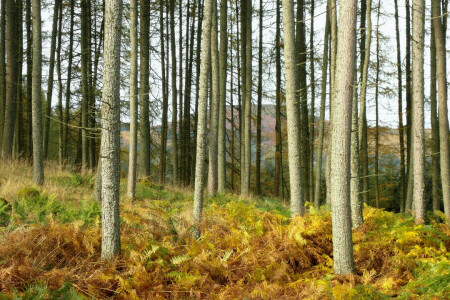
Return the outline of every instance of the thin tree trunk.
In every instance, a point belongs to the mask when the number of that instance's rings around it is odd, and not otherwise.
[[[364,203],[368,205],[369,197],[368,166],[368,158],[367,135],[367,120],[366,116],[368,75],[369,64],[370,60],[370,54],[372,30],[372,22],[371,18],[372,4],[372,0],[367,0],[366,16],[367,24],[365,31],[365,36],[364,59],[361,72],[362,72],[360,102],[360,109],[358,125],[358,134],[360,150],[360,155],[362,170],[361,168],[362,184],[362,191],[361,191]]]
[[[105,260],[111,260],[120,250],[120,229],[119,206],[120,164],[120,54],[122,7],[122,0],[105,0],[105,37],[103,79],[103,83],[102,100],[103,102],[101,115],[102,119],[101,157],[102,197],[102,241],[101,258]]]
[[[82,135],[81,138],[81,142],[82,170],[85,171],[89,166],[89,157],[88,124],[89,88],[89,54],[90,50],[89,39],[89,27],[88,21],[90,20],[89,16],[90,4],[90,0],[81,0],[81,14],[80,18],[81,26],[81,74],[82,79],[81,80],[82,97],[81,106],[81,131]]]
[[[424,150],[424,63],[424,26],[425,4],[425,0],[413,0],[413,45],[412,49],[413,63],[413,83],[412,132],[412,142],[414,155],[413,158],[413,180],[414,184],[413,193],[413,209],[415,222],[418,224],[424,222],[425,216],[425,202],[424,162],[425,155]]]
[[[330,35],[330,20],[329,18],[330,12],[327,8],[325,31],[324,36],[324,47],[322,63],[321,93],[320,112],[319,120],[318,137],[318,144],[316,158],[317,156],[316,168],[315,172],[316,176],[315,178],[314,195],[314,203],[316,208],[320,208],[321,185],[322,171],[323,151],[325,120],[327,78],[328,62],[329,43]]]
[[[433,0],[433,18],[436,48],[437,64],[438,91],[439,107],[439,125],[440,147],[440,156],[441,174],[444,208],[445,214],[447,218],[447,222],[450,222],[450,163],[449,140],[448,138],[449,134],[449,128],[447,100],[446,56],[445,45],[444,40],[445,40],[442,27],[443,27],[440,19],[441,14],[438,0]]]
[[[199,94],[200,92],[200,81],[201,63],[200,56],[201,58],[202,27],[204,15],[204,4],[203,6],[204,1],[199,0],[199,12],[197,28],[197,39],[196,62],[196,84],[195,82],[196,89],[196,93],[194,113],[194,126],[193,130],[194,130],[193,152],[192,167],[191,171],[193,175],[191,179],[191,184],[195,186],[196,166],[196,161],[197,153],[196,155],[197,139],[198,117]]]
[[[33,18],[33,64],[32,87],[33,100],[32,104],[33,136],[33,174],[35,184],[39,185],[43,185],[44,181],[44,174],[42,140],[42,105],[41,101],[42,73],[42,50],[41,27],[41,1],[37,0],[33,0],[32,14]]]
[[[439,165],[440,155],[439,127],[438,114],[437,99],[436,70],[436,57],[435,30],[434,23],[432,20],[431,24],[430,43],[430,107],[431,119],[432,141],[432,152],[431,156],[432,160],[432,201],[433,211],[437,211],[440,210],[440,195],[439,191],[440,173]]]
[[[350,204],[350,149],[351,131],[352,97],[354,77],[355,61],[356,57],[355,53],[356,31],[355,33],[356,19],[356,0],[341,0],[340,4],[338,34],[338,45],[336,63],[336,71],[335,96],[333,106],[333,121],[331,137],[332,149],[331,156],[330,189],[332,213],[333,246],[334,268],[334,273],[341,274],[354,273],[353,245],[352,240]]]
[[[2,144],[4,127],[5,115],[6,90],[6,52],[5,48],[6,40],[5,34],[6,36],[6,0],[1,0],[0,23],[0,151]]]
[[[227,22],[228,15],[227,8],[227,0],[220,0],[220,48],[219,59],[220,81],[219,86],[220,90],[219,95],[219,113],[218,144],[218,191],[220,194],[224,194],[226,190],[226,92],[227,70],[227,57],[228,45]]]
[[[213,4],[213,0],[205,0],[203,28],[201,58],[201,63],[200,84],[198,106],[199,107],[198,116],[196,163],[196,168],[193,212],[195,225],[194,236],[198,238],[200,235],[199,224],[200,226],[203,204],[203,200],[204,180],[203,175],[205,171],[206,141],[207,108],[208,82],[208,78],[210,65],[211,45],[211,30],[212,24]]]
[[[256,141],[256,168],[255,172],[256,178],[256,194],[259,195],[261,194],[261,144],[262,140],[261,131],[261,122],[262,94],[262,69],[263,59],[262,55],[263,49],[263,2],[264,1],[260,0],[259,5],[260,12],[259,13],[259,41],[258,64],[258,88],[257,95],[258,93],[257,104],[257,111],[256,134],[257,132]]]
[[[279,197],[280,195],[281,178],[282,166],[282,151],[281,118],[281,45],[280,30],[281,26],[280,9],[280,0],[277,0],[276,17],[276,28],[275,53],[276,75],[276,120],[275,131],[276,139],[275,162],[275,177],[274,181],[275,185],[274,190],[275,197]]]
[[[17,22],[16,17],[15,0],[6,0],[5,9],[6,7],[6,55],[7,59],[6,72],[7,76],[6,81],[6,91],[4,127],[2,146],[2,157],[8,159],[12,158],[13,142],[16,117],[16,107],[17,85],[17,40],[15,35]]]
[[[179,102],[179,107],[178,109],[179,117],[177,126],[178,130],[178,151],[177,155],[178,163],[178,172],[177,170],[178,179],[177,177],[178,182],[184,182],[182,177],[184,172],[184,167],[182,159],[184,156],[182,152],[183,150],[183,137],[182,133],[183,107],[183,85],[182,87],[183,79],[183,39],[182,34],[183,22],[183,18],[182,9],[183,1],[179,1],[179,13],[178,17],[179,21],[178,26],[179,38],[178,43],[179,41],[179,55],[178,53],[179,59],[179,86],[178,90]],[[188,27],[188,23],[186,23],[186,27]]]
[[[247,0],[245,10],[245,18],[244,22],[246,23],[244,34],[246,39],[245,46],[245,60],[246,60],[244,72],[245,72],[245,88],[243,91],[244,98],[243,99],[244,106],[243,121],[243,134],[244,146],[243,165],[241,167],[241,195],[248,196],[250,192],[250,177],[251,155],[251,108],[252,100],[251,102],[252,94],[252,1]],[[244,62],[244,56],[242,60]]]
[[[130,141],[128,179],[127,194],[130,199],[135,199],[136,178],[137,156],[137,142],[138,96],[138,35],[138,5],[137,0],[131,0],[130,5],[130,27],[131,53],[130,60],[131,64],[130,69],[130,88],[129,86],[130,94]]]
[[[412,206],[413,192],[413,175],[411,171],[413,170],[413,157],[412,136],[411,132],[412,126],[412,121],[411,117],[412,113],[412,103],[411,80],[411,23],[410,4],[409,0],[405,0],[406,14],[406,56],[405,60],[406,86],[406,123],[407,145],[407,171],[406,175],[407,179],[407,190],[405,202],[405,211],[411,210]]]
[[[56,47],[58,28],[59,8],[61,4],[61,0],[56,0],[54,4],[53,18],[52,33],[51,38],[50,59],[48,75],[46,102],[46,108],[44,126],[43,154],[45,159],[47,158],[48,154],[49,135],[51,114],[52,101],[53,87],[54,75]]]
[[[309,132],[310,136],[309,143],[309,200],[312,202],[314,199],[314,150],[315,128],[315,73],[314,38],[315,2],[314,0],[311,0],[311,12],[310,43],[310,76],[311,98],[311,106],[309,122]]]
[[[166,151],[167,139],[167,126],[168,104],[168,95],[166,91],[167,82],[166,79],[166,67],[165,48],[164,25],[164,5],[162,0],[159,5],[160,11],[160,33],[161,55],[162,93],[163,93],[162,117],[160,149],[160,173],[159,175],[161,184],[165,182]],[[143,15],[141,12],[141,16]]]
[[[379,37],[380,34],[379,31],[380,22],[379,24],[380,12],[380,0],[379,0],[377,14],[377,18],[376,41],[376,70],[375,93],[376,118],[375,133],[375,163],[374,161],[375,167],[375,193],[376,207],[379,208],[380,206],[379,202],[380,198],[379,187],[379,100],[378,102],[379,96],[379,84],[380,62]]]
[[[291,204],[291,216],[304,215],[304,196],[302,188],[302,177],[301,154],[299,147],[301,135],[300,130],[300,116],[299,107],[297,99],[296,86],[297,82],[295,36],[294,32],[295,28],[294,10],[292,0],[283,0],[283,24],[285,40],[284,48],[286,85],[286,100],[287,122],[288,143],[289,169]]]
[[[63,136],[64,144],[64,150],[63,150],[65,158],[69,157],[68,156],[68,146],[69,126],[70,104],[71,90],[70,86],[71,86],[72,77],[73,45],[74,23],[74,12],[75,0],[70,0],[70,24],[69,39],[68,60],[67,75],[67,79],[65,99],[65,108],[64,119],[65,117],[64,126],[64,138]]]
[[[17,17],[17,31],[16,36],[18,48],[18,68],[17,72],[18,76],[17,87],[17,105],[16,122],[15,147],[16,158],[21,158],[23,149],[23,126],[24,128],[23,119],[23,92],[22,88],[23,84],[23,77],[22,73],[23,65],[23,56],[24,52],[23,43],[23,27],[22,23],[23,17],[23,1],[19,1],[16,3]]]
[[[173,169],[172,177],[173,175],[172,181],[175,186],[178,181],[178,151],[177,128],[177,69],[177,65],[175,35],[175,20],[174,16],[175,8],[175,0],[169,0],[170,8],[170,36],[171,50],[172,62],[171,69],[172,83],[171,87],[172,89],[172,114],[171,135],[172,135],[171,139],[173,147],[172,160],[172,171]]]
[[[330,180],[331,174],[331,158],[332,148],[331,137],[331,133],[333,129],[333,115],[334,117],[333,109],[336,89],[335,88],[335,82],[337,50],[337,43],[338,39],[337,34],[337,11],[336,0],[331,0],[327,3],[330,11],[331,35],[331,53],[330,57],[331,61],[330,66],[330,98],[329,113],[330,117],[328,129],[328,147],[327,151],[326,172],[326,180],[327,190],[326,203],[328,208],[332,207],[331,206],[331,184]]]
[[[62,104],[63,96],[62,73],[61,68],[61,58],[62,36],[62,15],[63,9],[62,5],[59,5],[59,13],[60,19],[59,17],[58,32],[57,51],[56,64],[56,68],[58,80],[58,104],[59,130],[59,143],[58,154],[59,164],[62,165],[64,157],[63,152],[64,148],[63,143],[64,143],[63,136],[64,125],[63,106]]]
[[[405,146],[404,137],[403,114],[403,99],[402,66],[401,52],[400,37],[399,25],[398,4],[398,0],[394,0],[395,8],[396,32],[397,59],[397,66],[398,88],[398,116],[399,122],[398,129],[399,133],[400,155],[400,176],[399,191],[400,212],[404,213],[405,209],[405,195],[406,191],[405,180]]]
[[[184,150],[184,185],[190,185],[191,169],[191,162],[192,158],[191,147],[191,102],[193,65],[194,49],[195,27],[196,16],[197,10],[197,3],[198,2],[194,1],[192,11],[190,14],[190,7],[188,2],[188,14],[187,23],[189,24],[190,15],[192,14],[193,16],[192,24],[190,29],[190,42],[188,38],[186,38],[186,44],[189,44],[189,57],[187,58],[186,65],[185,91],[184,98],[184,117],[182,129],[184,131],[183,135],[184,145],[183,144]],[[186,30],[186,37],[189,37],[189,27]]]
[[[217,8],[216,1],[214,1],[212,10],[213,10],[211,33],[211,76],[212,80],[211,91],[210,120],[209,129],[209,160],[208,183],[208,195],[213,196],[217,193],[218,179],[218,145],[217,147],[218,139],[218,117],[219,111],[220,85],[219,87],[220,79],[219,60],[218,49],[218,39]]]
[[[27,109],[26,107],[27,115],[27,157],[31,162],[32,154],[32,147],[33,143],[32,134],[32,83],[32,41],[33,43],[32,36],[32,28],[31,5],[31,0],[26,0],[26,24],[27,46],[27,58],[26,56],[27,64],[27,76],[26,74],[27,82],[26,92],[27,98]]]
[[[150,16],[150,9],[149,2],[145,0],[140,1],[141,6],[140,23],[140,97],[140,123],[139,125],[141,141],[140,143],[141,147],[141,152],[143,173],[146,177],[150,176],[151,154],[151,145],[150,124],[149,120],[150,116],[149,107],[149,66],[150,62],[149,53],[150,42],[149,38]]]
[[[300,103],[301,137],[300,142],[302,166],[302,175],[304,179],[302,182],[305,201],[309,201],[310,192],[309,179],[310,174],[309,167],[309,149],[310,145],[309,140],[309,127],[308,120],[309,122],[307,99],[307,75],[306,66],[307,62],[306,53],[306,38],[304,14],[304,0],[297,1],[296,51],[297,69],[297,76],[296,89],[298,93]]]

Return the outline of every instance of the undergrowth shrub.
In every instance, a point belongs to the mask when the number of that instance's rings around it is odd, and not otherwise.
[[[246,201],[237,199],[232,195],[221,195],[207,200],[208,206],[205,210],[200,239],[192,239],[189,233],[189,222],[179,216],[183,207],[191,205],[191,195],[138,185],[141,195],[155,197],[121,204],[122,252],[114,261],[106,263],[99,260],[101,238],[98,218],[100,209],[97,204],[90,202],[77,206],[78,216],[59,220],[57,215],[72,215],[66,211],[48,214],[54,221],[2,233],[0,247],[0,290],[9,296],[15,293],[22,296],[30,289],[30,283],[41,283],[46,296],[65,287],[89,298],[146,299],[245,299],[387,299],[394,296],[403,299],[449,298],[450,242],[450,230],[447,225],[435,223],[415,227],[411,218],[368,207],[364,209],[365,224],[353,231],[356,275],[333,275],[331,213],[311,209],[307,216],[290,219],[283,207],[279,207],[270,199]],[[80,218],[97,221],[81,222]]]

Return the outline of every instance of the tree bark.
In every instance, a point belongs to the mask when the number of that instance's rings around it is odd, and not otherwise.
[[[227,6],[227,0],[220,0],[220,47],[219,60],[220,80],[219,89],[220,87],[219,98],[219,117],[218,140],[218,191],[220,194],[224,194],[226,190],[226,114],[226,93],[227,71],[227,57],[228,45],[227,22],[228,17]]]
[[[62,14],[63,10],[62,5],[59,5],[59,12],[58,31],[57,52],[56,63],[56,67],[58,82],[58,105],[59,129],[58,135],[59,141],[58,154],[59,164],[62,165],[64,157],[63,153],[64,147],[63,133],[64,127],[64,122],[63,107],[62,103],[63,97],[62,73],[61,66],[61,59],[62,37],[62,18],[63,20]]]
[[[197,239],[200,235],[199,224],[200,226],[203,204],[203,200],[204,180],[203,175],[205,171],[206,141],[206,131],[208,84],[208,78],[210,65],[211,45],[211,30],[212,24],[213,4],[213,0],[205,0],[202,42],[201,57],[199,98],[198,103],[199,110],[198,115],[197,133],[196,168],[194,196],[194,203],[193,212],[195,227],[193,234]]]
[[[442,190],[445,214],[447,218],[447,222],[450,222],[450,167],[449,136],[449,129],[447,95],[446,61],[446,55],[444,39],[443,28],[441,21],[441,14],[439,5],[439,1],[433,0],[432,5],[434,30],[436,47],[437,66],[439,113],[439,125],[440,147],[440,160],[441,170]]]
[[[276,137],[275,164],[275,168],[274,191],[275,197],[280,197],[280,191],[282,175],[282,137],[281,130],[282,132],[281,123],[281,60],[281,42],[280,33],[281,29],[280,6],[280,0],[277,0],[276,17],[275,59],[276,69],[276,118],[275,133]]]
[[[367,117],[366,117],[368,74],[370,59],[370,54],[372,30],[372,22],[371,17],[372,5],[371,0],[367,0],[366,16],[367,26],[366,24],[365,35],[364,58],[361,71],[362,73],[360,100],[360,109],[358,125],[358,134],[360,150],[362,184],[362,196],[364,204],[369,204],[368,158],[367,131]]]
[[[16,17],[15,0],[6,0],[5,9],[6,7],[6,55],[7,59],[6,68],[6,89],[5,112],[3,137],[2,146],[2,154],[3,158],[10,159],[12,156],[14,133],[16,117],[16,111],[17,81],[18,77],[17,70],[17,40],[15,35],[17,22]]]
[[[216,0],[213,4],[212,13],[211,42],[211,74],[212,80],[211,91],[212,99],[211,97],[210,112],[209,137],[209,160],[208,183],[208,194],[211,196],[216,196],[218,181],[218,145],[217,147],[218,139],[218,120],[219,108],[220,86],[219,87],[220,79],[218,47],[217,8]]]
[[[414,217],[416,224],[423,223],[425,218],[425,196],[424,191],[425,187],[424,178],[424,160],[425,156],[424,149],[424,65],[424,24],[425,4],[425,0],[413,0],[413,45],[412,49],[413,63],[413,72],[412,83],[413,87],[412,120],[412,136],[413,154],[413,180],[414,184],[413,193],[413,207]]]
[[[304,0],[301,0],[297,2],[296,38],[296,54],[297,66],[296,71],[298,72],[296,86],[297,94],[299,98],[301,127],[300,126],[301,135],[300,142],[302,166],[302,175],[304,179],[302,182],[305,201],[309,201],[310,192],[309,179],[310,174],[309,167],[309,149],[310,145],[309,141],[310,137],[308,120],[309,122],[307,99],[307,75],[306,66],[307,62],[306,53],[306,38],[304,14]]]
[[[130,69],[130,85],[129,89],[130,97],[130,141],[128,179],[127,194],[130,199],[135,199],[136,178],[137,156],[137,149],[138,105],[138,46],[138,5],[137,0],[130,0],[130,37],[131,43],[130,60],[131,64]]]
[[[149,117],[150,119],[149,100],[149,66],[150,62],[149,53],[150,42],[149,38],[150,16],[150,8],[149,1],[141,0],[140,2],[141,6],[140,23],[140,123],[139,125],[141,141],[140,143],[141,147],[142,167],[144,176],[150,176],[151,154],[151,145],[150,124]]]
[[[295,22],[294,15],[294,9],[292,0],[283,0],[283,24],[285,40],[284,48],[286,85],[286,100],[287,122],[288,144],[289,166],[290,189],[291,199],[291,216],[304,215],[304,196],[302,188],[302,177],[300,145],[300,116],[299,107],[296,90],[297,77],[296,66],[296,55],[294,27]]]
[[[172,114],[171,135],[172,135],[171,139],[173,147],[172,160],[172,182],[175,186],[178,181],[178,151],[177,128],[177,65],[175,35],[175,20],[174,16],[175,8],[175,0],[169,0],[170,8],[170,35],[171,51],[172,61],[171,70],[172,82],[171,86],[172,90]]]
[[[102,248],[101,258],[105,260],[111,260],[120,250],[120,230],[119,207],[120,165],[120,54],[122,7],[122,0],[105,0],[105,36],[102,101],[102,111],[101,115],[102,119],[101,157],[102,197]]]
[[[340,4],[338,34],[338,45],[336,63],[336,69],[335,96],[333,106],[333,121],[331,137],[332,148],[331,157],[330,188],[332,217],[334,272],[338,274],[354,273],[353,245],[352,240],[350,205],[350,150],[351,128],[352,96],[354,77],[356,31],[355,33],[356,19],[356,0],[341,0]]]
[[[400,175],[399,192],[400,212],[404,213],[405,209],[405,196],[406,192],[405,173],[405,146],[404,137],[403,114],[403,94],[402,71],[401,46],[400,41],[399,20],[398,11],[398,0],[394,0],[395,10],[396,32],[397,59],[397,67],[398,89],[398,118],[399,122],[398,129],[399,133],[400,155]]]
[[[164,25],[164,2],[161,0],[159,5],[160,11],[160,33],[161,55],[161,70],[163,102],[162,107],[162,117],[160,149],[160,170],[159,175],[161,183],[165,183],[166,157],[167,134],[168,102],[168,95],[166,91],[167,82],[166,79],[166,67],[165,48]]]
[[[6,89],[6,48],[5,50],[6,39],[5,34],[6,36],[6,0],[1,0],[0,23],[0,151],[2,146],[4,126],[5,116]]]
[[[44,173],[42,145],[42,105],[41,101],[42,73],[42,50],[41,27],[41,1],[37,0],[33,0],[32,4],[33,28],[33,64],[32,87],[33,100],[32,105],[33,136],[33,176],[35,184],[39,185],[43,185],[44,181]]]
[[[432,201],[433,211],[437,211],[440,210],[440,195],[439,191],[440,175],[440,171],[439,167],[440,163],[440,149],[438,111],[437,100],[436,69],[437,68],[436,63],[437,58],[436,54],[435,33],[434,34],[435,28],[434,23],[435,22],[431,21],[430,44],[430,109],[431,119],[432,141],[432,151],[431,155],[432,161]]]

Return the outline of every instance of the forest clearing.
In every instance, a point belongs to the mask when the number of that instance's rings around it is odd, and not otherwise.
[[[190,232],[192,225],[192,191],[156,185],[144,180],[139,181],[135,200],[121,202],[121,254],[111,262],[100,261],[100,205],[92,199],[93,179],[91,175],[83,176],[54,168],[47,168],[48,181],[41,189],[32,188],[31,168],[27,164],[15,162],[9,165],[8,172],[0,172],[1,184],[0,195],[13,203],[11,207],[0,206],[0,289],[2,298],[39,299],[102,299],[112,297],[119,299],[295,299],[383,299],[393,297],[400,299],[444,299],[450,296],[450,255],[450,231],[447,225],[432,222],[428,225],[415,225],[412,217],[368,207],[364,210],[365,224],[353,231],[356,275],[333,275],[331,217],[329,212],[315,210],[313,206],[308,206],[309,212],[306,217],[289,218],[289,210],[277,200],[268,198],[243,198],[230,194],[206,199],[202,239],[194,240]],[[123,184],[120,192],[124,196],[127,187]]]

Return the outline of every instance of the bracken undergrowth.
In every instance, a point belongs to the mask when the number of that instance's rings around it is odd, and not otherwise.
[[[308,215],[290,220],[286,209],[274,199],[243,200],[231,194],[208,199],[202,226],[202,237],[197,240],[191,238],[191,217],[192,195],[187,191],[175,190],[142,182],[138,186],[138,199],[121,203],[122,253],[112,262],[100,261],[100,206],[88,197],[76,204],[31,188],[19,191],[17,198],[7,204],[0,203],[0,299],[15,299],[162,299],[166,298],[187,299],[386,299],[393,297],[404,299],[444,299],[450,297],[450,228],[446,225],[437,223],[415,226],[411,217],[368,207],[364,209],[365,223],[353,232],[356,275],[333,275],[333,267],[331,218],[330,213],[310,207]]]

